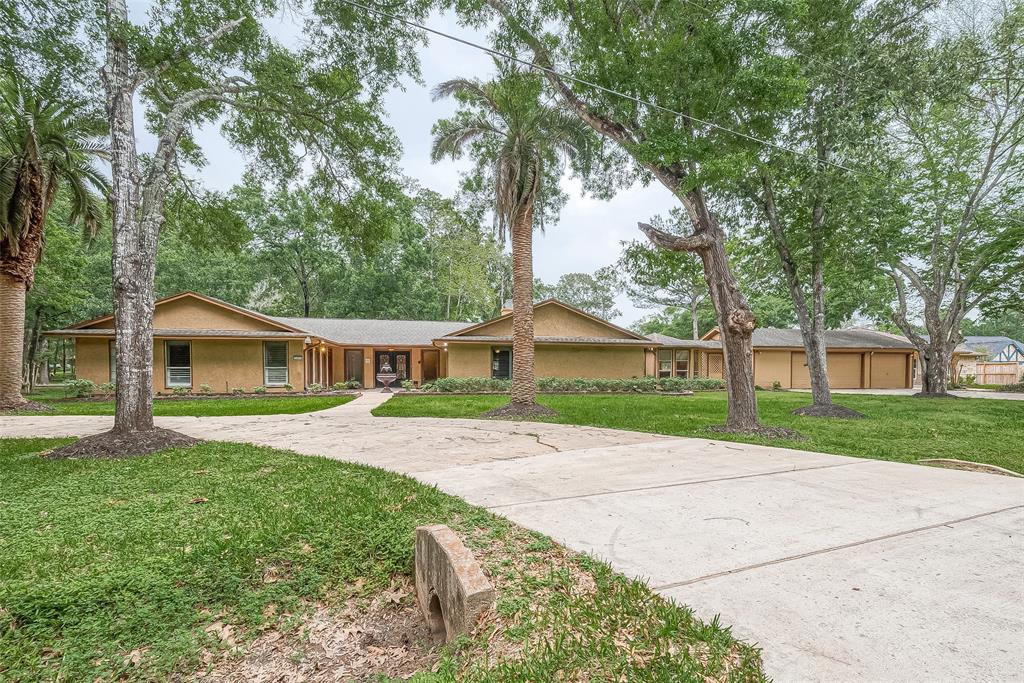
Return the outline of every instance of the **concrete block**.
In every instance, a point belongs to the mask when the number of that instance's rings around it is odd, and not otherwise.
[[[447,642],[471,631],[479,615],[491,607],[495,598],[494,588],[483,573],[473,554],[450,528],[444,525],[419,526],[416,531],[415,556],[415,587],[419,605],[436,640]]]

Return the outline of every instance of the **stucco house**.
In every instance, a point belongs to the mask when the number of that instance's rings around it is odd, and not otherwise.
[[[375,386],[378,369],[385,363],[400,377],[421,384],[442,376],[510,378],[512,363],[512,310],[485,322],[381,320],[275,317],[192,292],[183,292],[157,301],[154,316],[154,392],[168,393],[180,388],[196,390],[207,384],[214,393],[264,386],[270,391],[300,390],[314,383],[324,386],[353,380],[366,389]],[[545,377],[628,378],[646,376],[671,377],[722,377],[724,361],[717,329],[698,340],[682,340],[657,334],[644,337],[554,299],[535,303],[536,376]],[[835,388],[912,386],[914,349],[904,338],[867,329],[827,332],[830,374]],[[769,388],[776,380],[785,388],[809,387],[799,330],[758,329],[754,336],[756,383]],[[75,339],[77,377],[103,383],[114,380],[113,317],[108,315],[45,334]]]

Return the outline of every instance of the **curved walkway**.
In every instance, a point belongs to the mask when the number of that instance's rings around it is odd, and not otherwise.
[[[390,396],[370,392],[343,406],[305,415],[203,418],[157,418],[160,425],[208,439],[241,441],[374,465],[409,474],[606,561],[623,573],[648,579],[655,591],[693,607],[702,618],[719,615],[738,635],[763,646],[767,672],[778,681],[1024,681],[1024,479],[758,446],[553,424],[420,418],[374,418],[369,411]],[[0,436],[84,435],[108,429],[112,418],[70,417],[0,417]]]

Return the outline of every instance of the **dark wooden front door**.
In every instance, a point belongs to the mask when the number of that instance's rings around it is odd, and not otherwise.
[[[345,354],[344,382],[354,380],[359,382],[362,387],[363,384],[364,372],[363,363],[364,365],[363,351],[360,349],[346,349]]]
[[[439,362],[440,352],[437,350],[424,350],[422,353],[422,383],[431,382],[437,379],[439,374]]]
[[[410,369],[411,353],[407,351],[376,351],[374,355],[374,371],[375,375],[381,373],[381,368],[385,366],[385,360],[393,373],[398,376],[392,386],[396,387],[400,387],[402,382],[409,379],[411,374]],[[376,382],[376,387],[383,387],[384,383]]]

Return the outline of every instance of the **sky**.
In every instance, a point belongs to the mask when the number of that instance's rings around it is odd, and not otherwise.
[[[536,235],[534,241],[534,275],[551,285],[563,274],[571,272],[591,272],[615,262],[621,253],[621,241],[641,238],[636,223],[669,212],[675,203],[668,191],[659,185],[637,186],[621,192],[609,202],[583,195],[578,179],[564,178],[563,187],[570,197],[557,223],[546,225],[545,233]],[[392,91],[385,100],[389,122],[401,141],[403,153],[400,165],[406,175],[428,188],[450,196],[458,190],[460,173],[468,168],[470,162],[447,160],[434,164],[430,160],[431,128],[434,122],[453,113],[455,108],[453,100],[432,102],[429,90],[438,83],[457,77],[475,77],[485,79],[493,73],[494,66],[489,55],[473,48],[436,36],[430,36],[429,44],[419,50],[423,85],[407,78],[403,88]],[[210,126],[196,134],[209,163],[198,171],[205,185],[211,190],[228,190],[240,179],[245,159],[220,136],[216,126]],[[454,15],[434,13],[425,23],[430,27],[483,44],[488,43],[484,34],[458,25]],[[635,308],[621,292],[616,302],[623,315],[614,322],[627,326],[653,311]],[[284,43],[293,40],[297,30],[287,17],[267,21],[268,28]],[[132,20],[142,20],[147,2],[129,2]],[[153,137],[145,138],[141,118],[137,123],[142,150],[151,149]]]

